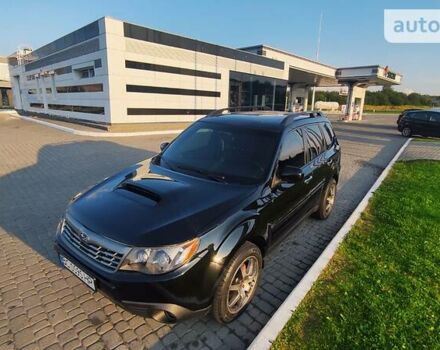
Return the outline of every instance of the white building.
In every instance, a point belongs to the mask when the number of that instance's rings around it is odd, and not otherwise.
[[[357,96],[362,104],[366,86],[372,84],[386,85],[399,84],[401,76],[379,66],[354,67],[339,69],[276,49],[262,45],[239,49],[233,49],[143,27],[111,18],[104,17],[25,55],[12,55],[9,60],[15,108],[25,112],[42,114],[107,125],[160,122],[192,121],[216,109],[238,106],[263,106],[276,110],[290,110],[302,104],[306,110],[309,89],[313,86],[336,86],[342,83],[349,86],[348,103],[354,106]]]
[[[8,61],[6,57],[0,56],[0,108],[6,108],[12,106],[12,94],[8,65]]]

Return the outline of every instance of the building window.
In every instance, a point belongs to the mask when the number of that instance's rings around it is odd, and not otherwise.
[[[58,68],[54,70],[55,74],[58,75],[68,74],[72,72],[72,66],[67,66],[59,68]]]
[[[214,110],[208,109],[177,109],[155,108],[127,108],[127,115],[204,115],[208,114]]]
[[[229,107],[246,107],[250,106],[257,107],[266,107],[275,110],[285,110],[285,105],[287,82],[283,80],[250,74],[232,71],[230,72],[229,95]]]
[[[30,107],[35,108],[44,108],[44,105],[41,103],[30,103]]]
[[[86,78],[90,78],[95,76],[95,72],[94,68],[87,67],[89,68],[80,69],[76,70],[78,74],[81,79]]]
[[[91,84],[87,85],[67,86],[57,87],[56,89],[57,93],[72,93],[93,92],[102,92],[103,90],[103,84]]]
[[[88,106],[63,105],[61,104],[49,104],[48,107],[49,109],[56,110],[84,113],[95,114],[104,114],[104,107]]]
[[[126,60],[125,63],[126,68],[143,70],[159,72],[175,74],[184,75],[194,76],[208,78],[217,79],[221,79],[221,74],[219,73],[184,68],[169,66],[148,63],[142,62],[132,61]]]
[[[137,85],[126,85],[126,92],[150,93],[163,94],[182,95],[197,96],[216,97],[220,97],[220,92],[214,91],[199,90],[191,89],[182,89],[178,88],[160,87],[149,86]]]
[[[40,88],[37,89],[33,88],[32,89],[28,89],[28,94],[40,94],[42,93],[42,89]],[[48,94],[52,93],[52,89],[50,88],[46,88],[45,90]]]

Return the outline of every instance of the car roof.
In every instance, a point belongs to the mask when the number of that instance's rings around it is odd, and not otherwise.
[[[428,112],[433,112],[440,113],[440,108],[432,108],[428,109],[420,109],[408,111],[411,112],[417,113]]]
[[[221,114],[212,114],[200,119],[201,121],[230,125],[241,126],[246,128],[270,130],[273,131],[282,131],[293,127],[311,123],[312,122],[319,122],[328,121],[328,119],[316,112],[302,112],[294,113],[270,111],[255,111],[251,112],[241,112]]]

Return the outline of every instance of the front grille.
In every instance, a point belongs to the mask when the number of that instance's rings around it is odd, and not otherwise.
[[[120,263],[123,257],[123,254],[98,244],[81,239],[80,235],[81,233],[70,223],[66,219],[63,230],[63,234],[67,241],[75,248],[79,250],[87,256],[100,264],[112,270],[116,270]]]

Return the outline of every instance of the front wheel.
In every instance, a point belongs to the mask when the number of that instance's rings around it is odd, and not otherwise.
[[[331,213],[333,209],[335,203],[337,187],[337,182],[333,177],[328,183],[321,196],[318,210],[316,212],[314,216],[322,220],[327,219]]]
[[[263,259],[260,249],[254,244],[250,242],[245,242],[238,250],[224,269],[214,296],[212,308],[214,318],[220,323],[229,323],[240,315],[249,304],[254,296],[261,277],[261,272]]]
[[[410,127],[404,127],[402,130],[402,136],[406,137],[410,137],[412,135],[412,131]]]

